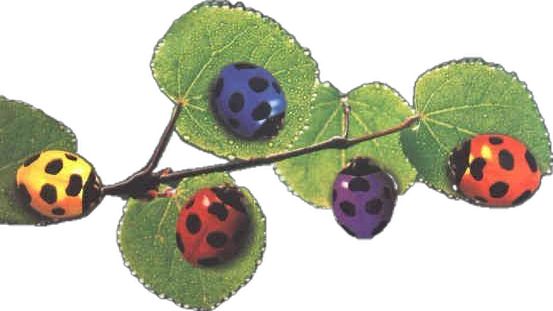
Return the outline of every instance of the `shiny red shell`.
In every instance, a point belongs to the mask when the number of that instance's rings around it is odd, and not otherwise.
[[[176,236],[177,245],[184,258],[194,266],[212,266],[221,264],[231,259],[239,252],[245,241],[249,231],[249,220],[244,197],[238,189],[234,187],[223,186],[214,188],[205,188],[197,191],[187,203],[182,207],[177,221]]]
[[[509,136],[496,134],[476,136],[465,142],[454,151],[450,159],[450,165],[453,181],[459,191],[468,199],[478,204],[495,207],[508,207],[522,204],[532,196],[540,185],[541,173],[534,157],[524,144],[518,140]]]

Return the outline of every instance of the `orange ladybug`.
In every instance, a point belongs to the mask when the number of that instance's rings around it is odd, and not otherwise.
[[[16,177],[17,192],[20,200],[25,207],[29,206],[43,216],[53,220],[63,220],[77,218],[88,215],[98,204],[101,199],[101,182],[92,165],[79,155],[65,151],[57,150],[49,150],[37,154],[29,158],[19,167]]]
[[[522,142],[510,136],[497,134],[485,134],[476,136],[460,145],[452,154],[449,162],[455,190],[459,191],[468,199],[474,203],[494,207],[506,207],[515,206],[523,203],[531,197],[539,187],[541,179],[541,173],[533,155]]]
[[[182,208],[177,221],[176,232],[176,244],[183,257],[194,266],[209,267],[222,264],[234,258],[247,240],[250,221],[247,211],[245,198],[238,188],[230,186],[199,189]]]

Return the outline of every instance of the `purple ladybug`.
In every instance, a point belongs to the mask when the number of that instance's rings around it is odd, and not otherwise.
[[[370,239],[381,232],[387,225],[391,219],[396,201],[397,197],[397,190],[395,182],[389,174],[381,170],[374,162],[367,158],[356,158],[350,162],[348,166],[339,173],[334,183],[333,190],[333,211],[337,221],[347,233],[357,238]]]

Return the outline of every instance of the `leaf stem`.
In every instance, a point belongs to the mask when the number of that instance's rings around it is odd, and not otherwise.
[[[390,135],[409,127],[421,117],[418,114],[407,118],[399,124],[393,127],[359,137],[350,139],[344,136],[337,136],[316,144],[306,147],[282,153],[271,155],[266,157],[246,159],[238,159],[225,163],[198,168],[175,171],[160,177],[160,183],[173,182],[182,179],[210,173],[221,172],[227,172],[249,168],[269,164],[323,150],[328,149],[346,149],[357,144],[384,136]]]
[[[295,157],[327,149],[346,149],[357,144],[395,133],[407,128],[420,119],[420,115],[414,115],[407,118],[400,123],[387,129],[355,138],[348,138],[348,131],[349,125],[346,121],[346,127],[342,136],[337,136],[316,144],[302,148],[258,158],[242,159],[233,160],[225,163],[196,168],[173,171],[169,169],[153,172],[159,161],[168,143],[175,126],[176,121],[183,105],[179,104],[174,108],[172,116],[162,135],[160,140],[149,161],[141,170],[122,181],[102,188],[103,195],[113,195],[125,198],[131,197],[136,198],[147,198],[150,191],[156,191],[160,184],[177,182],[182,179],[201,175],[219,172],[227,172],[245,169],[274,163]],[[349,107],[344,105],[346,116],[349,114]]]
[[[102,194],[107,195],[114,195],[124,197],[128,197],[141,198],[147,196],[148,191],[157,189],[160,183],[159,177],[169,170],[165,170],[159,173],[154,173],[153,171],[157,166],[171,138],[176,122],[185,103],[177,103],[173,109],[171,117],[155,149],[146,165],[141,169],[126,179],[115,184],[102,187]]]

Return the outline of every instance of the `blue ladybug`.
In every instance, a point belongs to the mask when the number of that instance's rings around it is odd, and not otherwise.
[[[284,94],[278,82],[271,73],[261,67],[248,63],[241,63],[229,64],[223,68],[214,83],[211,95],[211,102],[212,108],[220,121],[231,132],[237,136],[246,139],[266,139],[275,136],[283,126],[284,117],[287,104]]]

